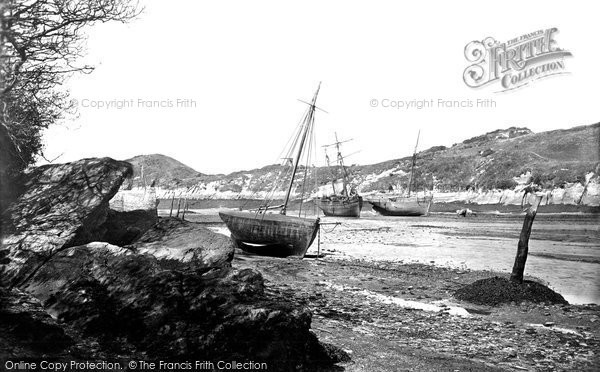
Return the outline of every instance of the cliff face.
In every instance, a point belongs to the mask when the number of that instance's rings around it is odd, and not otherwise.
[[[532,183],[539,185],[547,192],[549,204],[569,204],[600,205],[600,123],[568,129],[534,133],[526,128],[515,127],[491,132],[471,138],[450,147],[436,146],[418,153],[413,190],[433,190],[435,198],[440,201],[467,201],[484,204],[519,204],[523,187]],[[168,172],[158,171],[153,174],[160,174],[157,184],[157,197],[164,198],[180,195],[195,198],[230,199],[239,197],[257,199],[265,197],[271,190],[274,180],[284,167],[277,165],[271,165],[258,169],[236,172],[226,175],[207,175],[199,174],[175,180],[166,176]],[[350,167],[352,182],[363,195],[392,190],[396,192],[405,190],[408,185],[412,156],[369,165],[359,165]],[[312,196],[332,193],[331,179],[335,177],[335,170],[320,167],[309,172]],[[285,181],[275,191],[275,197],[283,197]],[[139,178],[134,183],[134,188],[141,185]],[[300,184],[296,184],[295,191],[300,192]],[[337,188],[342,185],[338,178]],[[146,177],[147,184],[151,181]]]

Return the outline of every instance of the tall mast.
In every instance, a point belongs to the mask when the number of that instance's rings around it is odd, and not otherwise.
[[[336,194],[335,183],[336,178],[334,172],[331,172],[333,177],[332,176],[332,181],[331,181],[333,193],[334,195]],[[330,161],[326,148],[325,150],[325,155],[327,166],[330,170]]]
[[[410,177],[408,187],[408,196],[410,196],[411,192],[412,185],[413,181],[413,177],[414,169],[416,163],[416,159],[417,149],[420,135],[420,131],[419,129],[416,144],[414,150],[412,159],[412,163]]]
[[[314,122],[314,115],[316,99],[320,89],[320,82],[314,95],[305,118],[304,125],[304,130],[296,157],[290,181],[286,195],[283,207],[282,206],[281,214],[285,215],[291,192],[293,185],[294,180],[300,160],[307,135]]]
[[[343,161],[344,157],[342,156],[340,148],[340,144],[351,141],[352,139],[341,141],[338,140],[337,133],[335,133],[335,143],[322,146],[326,148],[328,147],[335,146],[337,154],[336,158],[338,166],[338,170],[340,167],[342,171],[343,182],[343,186],[342,195],[348,196],[348,189],[347,191],[348,183],[348,173]],[[333,174],[334,178],[332,181],[332,185],[334,185],[337,178],[338,173]],[[328,166],[330,165],[328,156],[326,151],[326,155]],[[334,188],[334,195],[335,193],[335,186]]]
[[[345,167],[343,162],[343,158],[341,154],[340,147],[340,143],[342,143],[338,140],[337,133],[334,133],[335,135],[337,153],[337,157],[338,163],[341,169],[342,169],[343,183],[343,191],[342,195],[348,196],[347,184],[347,181],[348,175]]]

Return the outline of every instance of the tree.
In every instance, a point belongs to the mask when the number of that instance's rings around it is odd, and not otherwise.
[[[129,0],[3,0],[0,4],[0,143],[4,146],[0,152],[0,209],[10,193],[10,185],[26,167],[32,164],[39,155],[43,156],[42,131],[76,110],[66,91],[60,87],[65,79],[74,73],[90,73],[94,67],[76,63],[84,52],[85,36],[82,29],[99,22],[127,22],[139,14],[140,8]]]

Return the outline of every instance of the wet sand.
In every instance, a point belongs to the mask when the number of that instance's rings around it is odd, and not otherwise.
[[[434,215],[427,217],[410,217],[400,218],[364,215],[360,219],[322,218],[323,223],[342,222],[334,228],[323,226],[321,238],[323,252],[340,259],[357,258],[368,260],[403,262],[416,262],[448,267],[510,272],[513,265],[523,220],[520,215],[480,215],[476,217],[462,218],[450,215]],[[597,215],[553,215],[536,216],[529,244],[529,254],[525,271],[526,275],[537,278],[561,294],[571,303],[579,304],[592,303],[600,304],[600,224]]]

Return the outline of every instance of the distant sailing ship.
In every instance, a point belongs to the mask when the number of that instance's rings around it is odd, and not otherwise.
[[[307,143],[307,139],[313,134],[315,105],[320,88],[320,83],[303,117],[298,134],[293,143],[297,145],[297,150],[289,183],[283,205],[275,207],[266,205],[253,212],[237,211],[223,211],[219,212],[220,217],[225,223],[231,233],[231,238],[235,245],[244,250],[259,254],[284,257],[291,256],[304,257],[306,252],[313,242],[319,229],[319,218],[305,218],[286,215],[288,205],[295,177],[298,171],[302,155]],[[281,208],[279,214],[266,213],[268,209]]]
[[[362,209],[363,201],[362,197],[358,195],[354,187],[350,187],[350,191],[348,191],[349,186],[348,183],[348,172],[344,164],[344,158],[341,153],[339,145],[350,140],[339,142],[336,133],[335,137],[336,141],[334,144],[322,146],[327,148],[328,147],[335,146],[337,151],[337,166],[342,172],[342,190],[338,193],[336,189],[335,184],[337,177],[333,177],[332,182],[333,195],[321,197],[318,202],[319,207],[326,216],[351,217],[359,217]],[[326,152],[327,165],[330,166],[330,161]]]
[[[428,215],[432,202],[433,197],[432,194],[419,198],[416,192],[411,195],[411,191],[414,179],[414,170],[416,162],[416,157],[420,131],[417,137],[417,142],[413,153],[410,177],[408,185],[408,190],[406,195],[402,195],[395,197],[380,197],[370,198],[369,201],[372,205],[374,210],[383,215],[390,216],[419,216]]]

